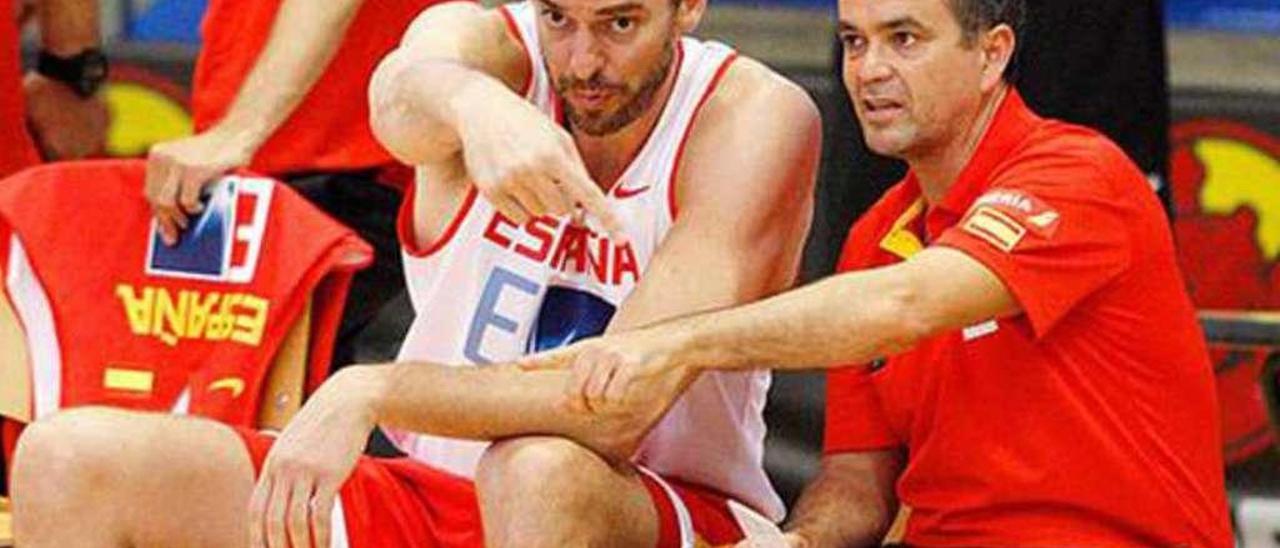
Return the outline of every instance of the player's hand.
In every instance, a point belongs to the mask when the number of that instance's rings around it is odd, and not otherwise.
[[[364,367],[349,367],[338,372],[322,385],[289,424],[272,447],[252,495],[249,510],[251,548],[330,546],[330,519],[338,491],[353,470],[374,425],[374,414],[369,403],[374,390]]]
[[[594,413],[629,413],[634,416],[641,416],[651,427],[697,377],[698,371],[681,363],[677,356],[679,348],[675,338],[656,330],[642,329],[587,340],[565,348],[524,358],[518,363],[524,370],[567,369],[572,371],[565,389],[564,403],[575,411]]]
[[[605,229],[616,241],[625,241],[623,225],[600,188],[588,173],[570,134],[524,100],[509,94],[472,94],[456,100],[461,121],[458,131],[468,176],[479,191],[504,215],[520,225],[542,215],[561,215],[572,212],[579,206],[600,221]]]
[[[83,158],[104,152],[109,118],[107,109],[100,95],[83,99],[65,84],[33,72],[26,75],[23,82],[27,113],[27,121],[44,157],[50,160],[66,160]]]
[[[152,208],[163,240],[170,245],[176,244],[180,232],[188,226],[188,216],[199,213],[202,208],[200,197],[203,186],[230,170],[247,165],[252,157],[254,145],[239,133],[216,127],[203,133],[181,139],[155,144],[148,153],[145,188],[145,195]]]

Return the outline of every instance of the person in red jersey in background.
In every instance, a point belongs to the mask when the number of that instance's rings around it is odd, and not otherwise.
[[[826,447],[822,468],[791,514],[787,537],[791,546],[848,546],[880,542],[901,505],[910,508],[903,541],[910,545],[993,546],[1231,546],[1212,367],[1175,258],[1167,219],[1142,172],[1113,143],[1090,129],[1038,117],[1006,79],[1024,9],[1021,0],[840,0],[845,82],[870,149],[905,160],[910,170],[852,229],[843,254],[841,275],[752,305],[686,318],[579,344],[523,363],[527,369],[570,368],[575,379],[565,398],[595,416],[674,396],[705,371],[850,365],[829,377]]]
[[[98,0],[0,0],[0,178],[45,159],[52,160],[80,158],[101,151],[105,142],[107,113],[97,91],[106,77],[106,62],[100,49]],[[38,66],[24,77],[20,60],[20,25],[29,13],[36,19],[40,33],[40,51]]]
[[[282,180],[375,246],[374,266],[358,274],[349,295],[332,362],[339,366],[354,361],[353,339],[371,322],[382,305],[404,291],[394,223],[407,173],[372,136],[366,90],[376,62],[393,49],[415,15],[441,0],[388,0],[370,3],[363,0],[210,0],[202,25],[203,46],[196,63],[192,100],[197,135],[154,145],[149,154],[147,197],[154,209],[163,239],[176,243],[191,214],[200,211],[200,193],[205,184],[231,169],[244,168]]]

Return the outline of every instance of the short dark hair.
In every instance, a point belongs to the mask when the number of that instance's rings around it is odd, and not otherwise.
[[[1024,37],[1027,8],[1025,0],[947,0],[961,30],[963,42],[971,46],[980,34],[1002,24],[1008,25],[1013,31],[1018,44],[1011,60],[1003,75],[1006,80],[1012,80],[1017,71],[1018,51],[1022,49],[1021,42]]]

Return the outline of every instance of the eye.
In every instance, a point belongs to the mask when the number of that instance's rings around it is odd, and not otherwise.
[[[543,19],[544,18],[549,26],[553,28],[562,28],[567,23],[567,19],[562,12],[554,10],[547,9],[542,12]]]
[[[858,34],[852,33],[845,33],[840,35],[840,40],[847,55],[848,54],[854,54],[858,53],[866,47],[866,41],[864,37]]]
[[[627,32],[633,29],[635,25],[634,19],[627,17],[616,17],[611,22],[611,29],[615,32],[622,33]]]
[[[917,38],[914,34],[906,31],[898,31],[893,34],[892,37],[893,42],[897,47],[908,48],[916,44]]]

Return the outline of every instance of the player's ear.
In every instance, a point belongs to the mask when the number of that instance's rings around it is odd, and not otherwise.
[[[687,34],[692,32],[696,28],[705,12],[707,5],[707,0],[667,0],[672,3],[676,11],[675,16],[675,22],[681,34]]]

